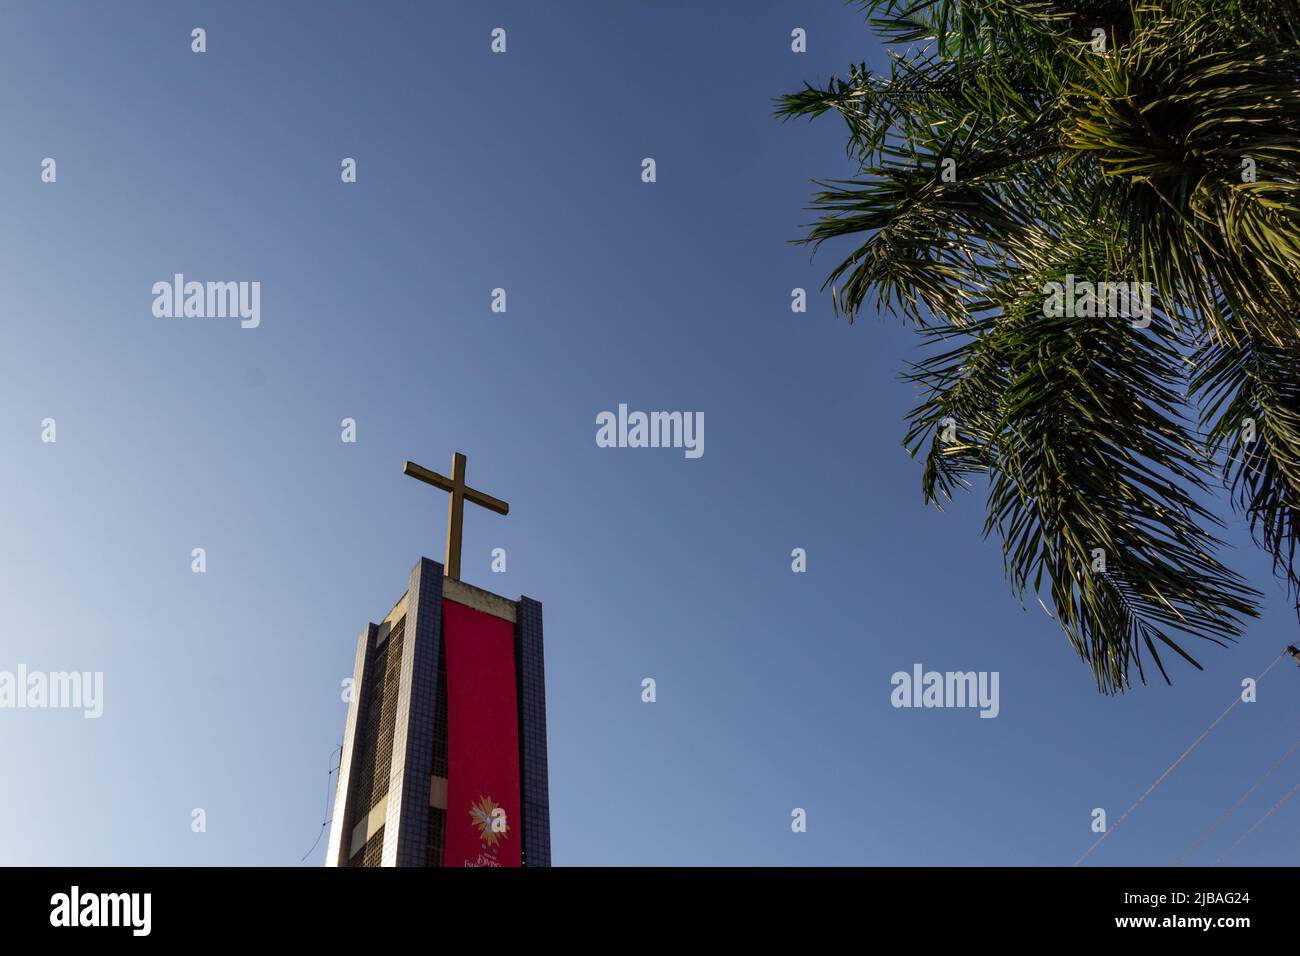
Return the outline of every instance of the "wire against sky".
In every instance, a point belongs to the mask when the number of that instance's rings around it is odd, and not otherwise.
[[[1239,693],[1226,710],[1217,718],[1208,727],[1147,789],[1121,816],[1116,822],[1101,835],[1072,866],[1079,866],[1151,795],[1241,701]],[[1256,679],[1256,685],[1261,682],[1265,676],[1287,653],[1284,649],[1264,670]]]
[[[1207,829],[1200,836],[1179,858],[1174,865],[1182,865],[1189,856],[1202,846],[1207,839],[1214,832],[1253,795],[1266,780],[1300,748],[1300,739],[1297,739],[1291,746],[1244,794]]]
[[[1277,810],[1283,806],[1300,788],[1300,783],[1298,783],[1271,808],[1252,826],[1235,841],[1216,861],[1216,866],[1220,863],[1230,854]]]

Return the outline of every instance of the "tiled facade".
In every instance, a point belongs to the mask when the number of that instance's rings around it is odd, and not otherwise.
[[[354,674],[354,694],[348,709],[326,866],[412,866],[441,865],[447,812],[431,796],[431,777],[446,777],[447,722],[445,657],[442,640],[443,566],[424,557],[412,571],[406,596],[383,626],[369,625],[359,639]],[[550,846],[541,603],[525,597],[514,603],[480,591],[486,598],[509,605],[515,616],[515,653],[518,702],[523,856],[524,866],[550,866]]]
[[[376,625],[370,623],[359,637],[354,668],[352,695],[349,705],[340,757],[339,773],[336,782],[336,794],[332,816],[332,824],[326,859],[326,866],[346,866],[350,858],[351,828],[348,823],[357,804],[356,793],[364,749],[358,745],[358,725],[361,721],[363,689],[371,678],[375,667],[373,655],[378,629]]]
[[[516,672],[520,729],[519,745],[523,815],[523,858],[525,866],[551,866],[545,686],[541,603],[523,596],[517,605],[515,637]]]
[[[396,727],[393,739],[392,760],[382,866],[424,866],[427,858],[427,837],[438,662],[441,655],[442,595],[443,568],[426,558],[422,558],[410,574],[406,626],[409,637],[405,644],[401,668]]]

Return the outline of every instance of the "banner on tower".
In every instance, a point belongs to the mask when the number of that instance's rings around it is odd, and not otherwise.
[[[521,815],[518,743],[518,723],[513,625],[508,621],[447,599],[443,608],[443,635],[447,673],[448,787],[444,866],[520,866],[522,862],[519,822]]]

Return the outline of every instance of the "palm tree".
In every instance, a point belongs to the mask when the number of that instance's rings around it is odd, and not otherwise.
[[[780,97],[777,116],[813,118],[834,110],[848,123],[848,152],[861,172],[855,180],[818,182],[812,207],[822,215],[800,242],[813,245],[852,235],[857,246],[828,275],[835,309],[851,320],[871,304],[913,323],[929,350],[904,376],[922,392],[903,444],[924,459],[923,498],[938,505],[981,475],[988,488],[985,532],[1002,540],[1006,573],[1017,596],[1046,589],[1061,627],[1105,694],[1128,689],[1132,663],[1145,684],[1144,651],[1169,681],[1160,653],[1171,650],[1200,668],[1185,646],[1189,639],[1232,642],[1262,596],[1219,559],[1221,519],[1206,507],[1208,488],[1220,480],[1300,605],[1300,189],[1300,5],[1294,0],[1087,0],[868,0],[860,3],[894,51],[884,76],[857,65],[825,85]]]

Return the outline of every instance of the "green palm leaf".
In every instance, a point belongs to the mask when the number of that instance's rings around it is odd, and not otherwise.
[[[1061,627],[1103,692],[1123,691],[1148,658],[1166,678],[1165,650],[1196,664],[1187,641],[1231,642],[1261,597],[1218,558],[1220,519],[1206,506],[1216,459],[1229,494],[1300,599],[1300,325],[1300,4],[1294,1],[998,2],[971,0],[879,0],[860,4],[886,39],[911,46],[892,57],[887,75],[872,75],[862,63],[820,89],[809,87],[778,100],[779,117],[840,115],[850,131],[846,148],[861,170],[855,180],[818,183],[811,207],[819,216],[801,243],[853,242],[826,279],[836,308],[851,320],[872,304],[914,322],[931,351],[904,376],[921,392],[903,443],[922,460],[925,500],[939,504],[978,479],[988,487],[986,533],[1000,537],[1011,588],[1049,596]],[[1046,309],[1045,289],[1068,276],[1094,283],[1138,283],[1150,291],[1150,327],[1121,316]]]

